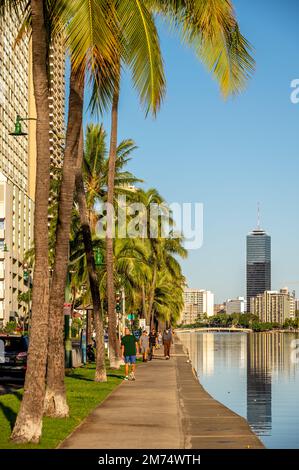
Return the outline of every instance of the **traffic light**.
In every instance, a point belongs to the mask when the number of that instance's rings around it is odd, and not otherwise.
[[[117,313],[120,313],[122,309],[121,308],[121,295],[122,294],[118,293],[116,295],[116,304],[115,308]]]

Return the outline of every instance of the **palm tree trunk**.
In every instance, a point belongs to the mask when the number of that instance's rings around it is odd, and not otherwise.
[[[83,239],[85,250],[90,288],[92,297],[94,318],[96,337],[96,361],[95,382],[107,382],[106,368],[105,363],[105,353],[104,334],[103,321],[101,309],[101,303],[99,287],[99,281],[95,263],[92,241],[91,229],[89,224],[85,190],[84,187],[82,172],[82,167],[78,169],[76,175],[76,195],[79,208],[80,217]],[[83,155],[83,133],[81,133],[80,145],[79,150]]]
[[[78,149],[82,123],[83,105],[84,83],[80,82],[72,67],[70,81],[69,112],[63,165],[62,180],[59,197],[58,221],[56,231],[55,259],[52,277],[50,296],[49,315],[49,341],[47,375],[47,385],[44,406],[44,411],[47,416],[56,417],[67,417],[69,411],[66,398],[64,379],[65,373],[64,340],[64,321],[63,308],[65,300],[65,291],[69,253],[69,239],[75,184],[75,168],[83,163],[79,161],[82,155],[78,155]]]
[[[147,314],[146,309],[146,300],[145,287],[143,283],[142,288],[142,293],[141,291],[142,297],[142,312],[143,318],[147,319],[146,318],[146,312]]]
[[[33,81],[37,115],[36,134],[37,157],[35,197],[34,228],[35,257],[33,291],[32,296],[32,313],[30,331],[30,342],[24,393],[20,409],[11,437],[12,441],[20,443],[31,442],[37,443],[41,437],[42,427],[43,405],[45,390],[45,381],[48,340],[48,315],[49,293],[48,248],[48,204],[50,180],[49,118],[47,59],[47,52],[48,48],[46,30],[44,22],[43,2],[39,0],[31,0],[32,20]]]
[[[107,287],[108,315],[109,356],[110,364],[111,368],[119,368],[120,364],[119,341],[117,335],[117,322],[115,308],[114,268],[113,239],[113,229],[114,219],[113,215],[114,199],[114,190],[115,170],[117,146],[118,120],[119,88],[119,84],[117,84],[114,91],[112,107],[111,128],[108,174],[108,183],[107,200],[108,204],[107,215],[106,253]]]
[[[152,282],[150,290],[149,300],[148,313],[148,317],[150,322],[151,328],[154,328],[154,316],[153,307],[155,291],[156,282],[157,272],[157,267],[155,263],[153,270],[153,275]]]

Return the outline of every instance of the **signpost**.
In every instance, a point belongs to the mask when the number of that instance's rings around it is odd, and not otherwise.
[[[64,303],[64,314],[65,334],[65,367],[67,368],[71,368],[72,366],[72,344],[70,336],[70,324],[71,310],[72,304],[68,303]]]
[[[86,330],[84,327],[81,332],[81,342],[82,360],[83,364],[86,365],[87,359],[87,351]]]

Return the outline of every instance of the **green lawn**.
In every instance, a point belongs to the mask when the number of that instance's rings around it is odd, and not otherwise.
[[[74,369],[66,378],[67,396],[70,409],[70,417],[63,419],[54,419],[45,417],[43,421],[43,436],[39,445],[15,445],[10,442],[9,438],[19,407],[22,396],[22,390],[18,390],[13,393],[0,396],[0,449],[19,448],[54,448],[71,433],[86,416],[112,392],[121,382],[123,378],[123,367],[119,370],[107,370],[108,382],[103,384],[96,383],[93,381],[95,369],[94,365],[90,365],[85,368]]]

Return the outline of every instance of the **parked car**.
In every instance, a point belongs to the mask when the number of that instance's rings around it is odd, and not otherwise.
[[[25,376],[27,366],[28,340],[28,336],[6,335],[0,335],[0,376]]]

